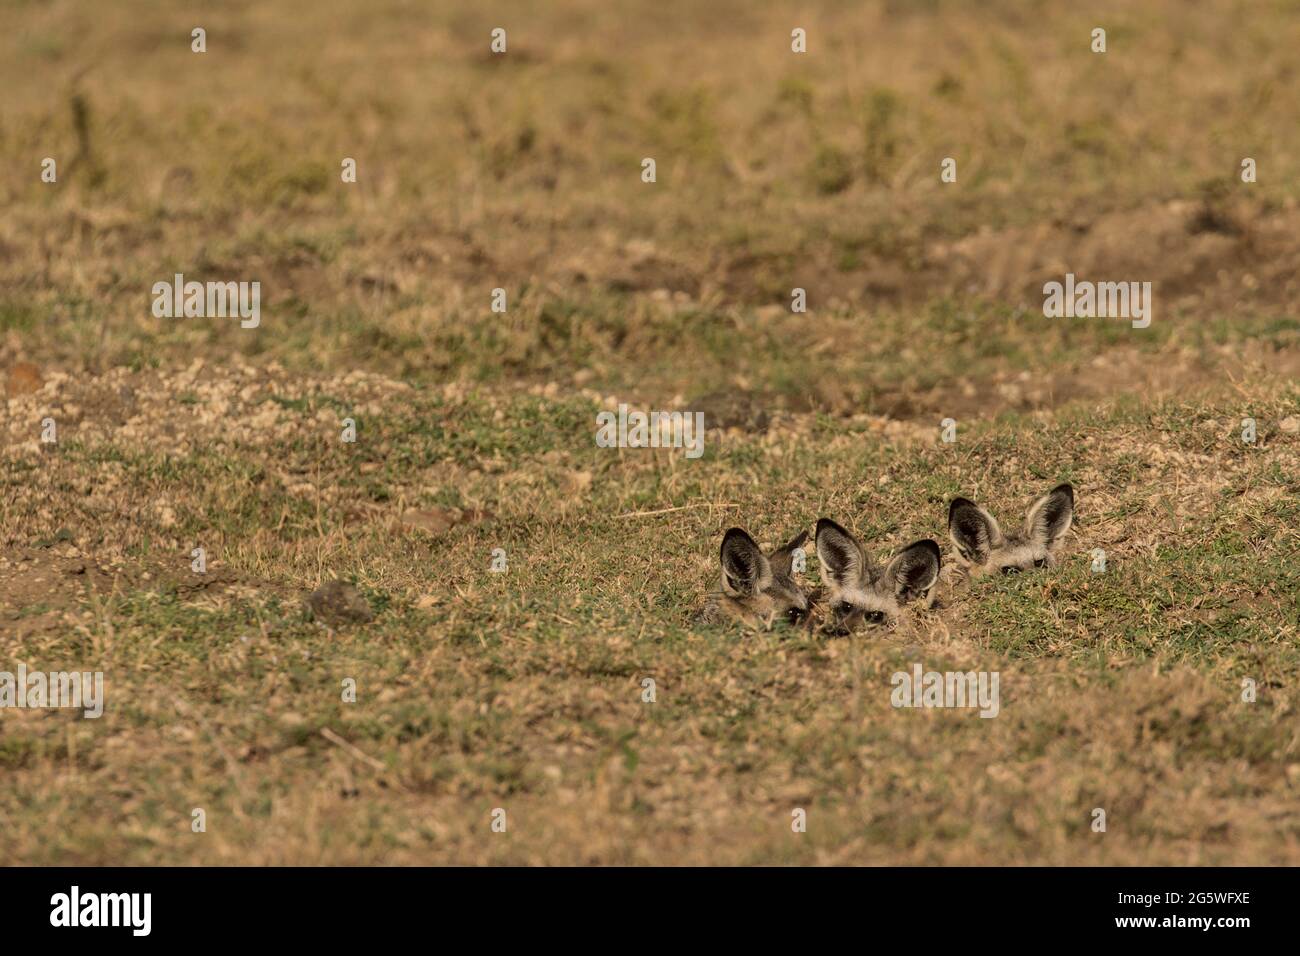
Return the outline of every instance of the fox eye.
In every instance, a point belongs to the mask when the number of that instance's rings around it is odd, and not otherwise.
[[[1005,575],[1016,574],[1020,573],[1021,570],[1018,566],[1012,565],[1001,566],[1001,573]]]
[[[851,614],[854,610],[854,606],[848,602],[840,602],[835,606],[835,610],[838,614],[843,615]]]
[[[1033,563],[1035,568],[1041,568],[1045,566],[1048,561],[1044,558],[1038,558],[1040,559],[1035,559]]]
[[[786,614],[788,622],[792,625],[796,625],[802,621],[807,614],[806,610],[794,607],[787,610]]]
[[[864,612],[864,621],[869,624],[880,624],[885,622],[885,614],[879,611]]]

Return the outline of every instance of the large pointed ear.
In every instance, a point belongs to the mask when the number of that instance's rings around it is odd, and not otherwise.
[[[991,514],[968,499],[958,497],[951,502],[948,523],[950,536],[963,558],[975,564],[983,564],[990,552],[1002,542],[1002,534],[996,521]]]
[[[1071,527],[1074,508],[1074,495],[1072,486],[1067,483],[1058,486],[1037,500],[1029,510],[1026,522],[1026,536],[1034,543],[1049,549],[1054,549]]]
[[[722,542],[720,554],[724,592],[734,596],[747,596],[760,590],[771,581],[772,574],[770,564],[750,535],[741,528],[733,527],[727,531]]]
[[[929,592],[938,579],[941,565],[941,552],[938,544],[929,538],[912,543],[902,550],[892,559],[886,568],[884,580],[891,587],[898,602],[904,604]]]
[[[815,544],[823,582],[829,586],[843,587],[858,585],[862,580],[866,562],[862,547],[853,535],[835,522],[826,518],[822,518],[817,522]]]
[[[793,560],[793,552],[802,546],[807,541],[809,536],[806,531],[802,531],[793,539],[773,553],[769,559],[774,572],[789,576],[792,572]]]

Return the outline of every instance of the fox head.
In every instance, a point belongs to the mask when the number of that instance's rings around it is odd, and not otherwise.
[[[810,606],[808,596],[794,578],[792,569],[794,552],[807,541],[808,533],[804,531],[770,555],[764,555],[758,545],[744,529],[733,527],[724,534],[720,552],[722,594],[718,603],[722,610],[750,625],[770,628],[774,621],[783,620],[790,625],[801,625],[808,617]]]
[[[1062,540],[1071,527],[1074,509],[1074,493],[1071,485],[1067,483],[1056,487],[1033,503],[1029,509],[1023,531],[1005,533],[990,513],[970,500],[958,497],[951,502],[948,522],[950,535],[955,545],[959,559],[968,569],[972,577],[995,573],[1010,574],[1054,564]]]
[[[860,626],[890,624],[895,622],[903,605],[920,598],[927,598],[939,576],[942,554],[937,543],[929,539],[916,541],[897,553],[883,567],[869,561],[863,547],[856,537],[834,521],[822,517],[816,527],[816,550],[826,591],[824,600],[828,613],[828,629],[843,632]]]

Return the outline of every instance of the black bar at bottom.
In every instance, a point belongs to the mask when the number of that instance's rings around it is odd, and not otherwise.
[[[1008,940],[1049,927],[1063,940],[1187,940],[1196,937],[1228,945],[1294,931],[1295,870],[1262,868],[966,869],[576,869],[210,868],[202,869],[0,868],[0,911],[6,944],[32,937],[138,942],[286,940],[327,945],[419,938],[474,939],[495,945],[588,941],[597,945],[723,944],[731,949],[750,940],[768,947],[787,938],[803,947],[822,938],[912,942],[928,939]]]

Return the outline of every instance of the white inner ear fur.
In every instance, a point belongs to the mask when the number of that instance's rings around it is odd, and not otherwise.
[[[819,536],[815,543],[821,580],[828,588],[835,589],[851,588],[860,584],[865,580],[866,563],[862,547],[850,534],[841,535],[837,532],[830,532]],[[830,558],[832,551],[827,542],[831,534],[836,538],[848,555],[848,559],[837,572],[832,569],[833,562]]]
[[[990,539],[990,550],[995,549],[1000,546],[1006,541],[997,521],[990,512],[981,506],[977,505],[977,509],[987,522],[988,524]]]
[[[773,577],[770,561],[760,552],[756,552],[755,558],[757,573],[753,581],[752,591],[744,591],[735,588],[731,585],[725,560],[722,564],[721,580],[723,592],[733,596],[742,597],[750,593],[757,594],[762,592],[772,585]]]
[[[990,555],[1007,542],[1002,532],[1002,527],[983,505],[976,505],[975,509],[984,520],[984,527],[988,533],[988,549]],[[961,558],[961,542],[953,532],[952,524],[948,526],[948,536],[957,547],[957,555]]]
[[[905,555],[899,555],[891,563],[885,575],[887,585],[891,588],[892,592],[896,594],[900,587],[906,585],[900,574],[903,559]],[[928,592],[937,582],[939,574],[939,565],[926,563],[931,573],[924,583],[917,586],[917,590],[922,594]]]
[[[1069,531],[1072,525],[1073,515],[1073,506],[1069,507],[1066,512],[1064,521],[1054,534],[1047,528],[1044,520],[1044,525],[1041,535],[1037,530],[1037,524],[1040,516],[1052,498],[1050,493],[1041,497],[1032,505],[1027,514],[1025,529],[1025,536],[1031,541],[1048,548],[1055,548]]]
[[[823,584],[833,592],[840,592],[856,588],[860,582],[861,574],[852,564],[847,565],[837,574],[830,569],[827,562],[819,555],[820,576]]]
[[[991,554],[1006,543],[1006,541],[999,524],[992,514],[983,507],[977,504],[975,508],[985,521],[989,538],[987,551]],[[957,555],[959,559],[966,561],[961,552],[961,544],[950,525],[949,530],[949,536],[957,550]]]

